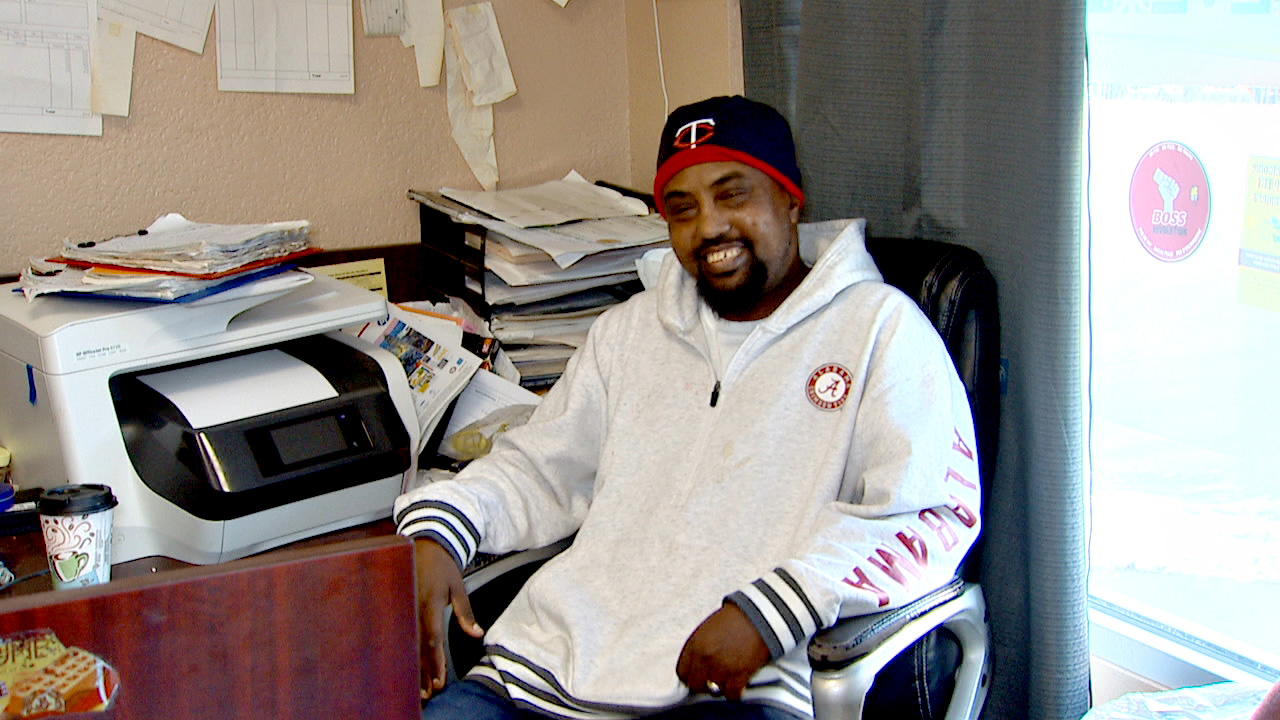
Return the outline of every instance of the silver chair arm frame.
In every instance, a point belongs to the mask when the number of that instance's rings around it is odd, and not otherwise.
[[[816,720],[855,720],[861,718],[867,694],[877,673],[899,653],[937,627],[945,627],[957,636],[961,650],[961,661],[956,673],[951,700],[945,716],[946,720],[975,720],[981,712],[987,692],[990,675],[985,601],[980,587],[974,583],[965,583],[959,595],[907,622],[869,651],[840,668],[815,670],[812,675],[813,700]]]

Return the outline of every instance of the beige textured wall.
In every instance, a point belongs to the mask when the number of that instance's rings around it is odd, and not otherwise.
[[[204,54],[197,55],[142,35],[137,41],[130,117],[105,117],[102,138],[0,133],[0,273],[19,271],[29,256],[55,253],[64,238],[91,239],[137,230],[165,212],[181,212],[194,221],[229,223],[308,218],[316,245],[330,249],[417,240],[416,206],[404,196],[408,188],[478,187],[449,136],[443,87],[418,88],[413,56],[396,38],[367,38],[357,30],[355,41],[356,93],[350,96],[218,92],[216,88],[215,30],[211,27]],[[571,0],[564,9],[549,0],[492,0],[519,92],[494,108],[501,188],[542,181],[576,169],[588,177],[644,187],[652,178],[652,159],[661,122],[661,92],[656,79],[651,0]],[[741,53],[737,46],[737,0],[656,0],[661,21],[669,91],[674,99],[741,89]],[[689,67],[690,88],[672,88],[672,66]],[[641,108],[645,123],[632,122],[633,104]],[[360,27],[359,2],[354,3],[356,28]],[[445,0],[446,7],[468,4],[462,0]]]
[[[630,84],[631,181],[634,187],[651,190],[659,136],[669,110],[714,95],[741,94],[744,88],[739,0],[656,0],[656,26],[654,4],[649,0],[627,0],[626,19]],[[662,63],[658,62],[658,39],[661,43]]]

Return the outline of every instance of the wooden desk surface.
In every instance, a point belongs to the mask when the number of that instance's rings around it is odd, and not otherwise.
[[[215,565],[174,567],[153,558],[122,564],[109,583],[81,589],[32,593],[0,599],[0,642],[34,630],[51,630],[64,646],[80,648],[99,657],[118,673],[119,687],[105,716],[124,718],[299,718],[336,717],[417,718],[420,711],[416,605],[411,542],[374,525],[328,535],[245,559]]]
[[[0,536],[0,561],[13,572],[16,578],[28,578],[0,592],[0,599],[28,594],[52,591],[52,583],[47,573],[49,569],[44,550],[43,537],[37,531]],[[388,518],[321,535],[267,551],[262,554],[329,544],[357,539],[395,534],[394,523]],[[112,581],[190,567],[194,565],[166,557],[152,556],[112,565]]]

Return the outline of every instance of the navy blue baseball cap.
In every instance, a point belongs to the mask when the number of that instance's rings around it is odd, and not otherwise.
[[[700,163],[731,161],[741,162],[766,173],[802,204],[804,199],[793,137],[788,122],[778,111],[768,105],[739,96],[719,96],[680,107],[670,114],[662,131],[654,183],[654,199],[660,210],[665,215],[661,195],[667,183],[683,169]]]

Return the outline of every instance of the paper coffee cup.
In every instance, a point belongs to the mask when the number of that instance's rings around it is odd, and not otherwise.
[[[55,589],[77,588],[110,581],[113,508],[118,502],[108,486],[97,484],[77,484],[51,488],[41,493],[37,505],[53,585]]]

